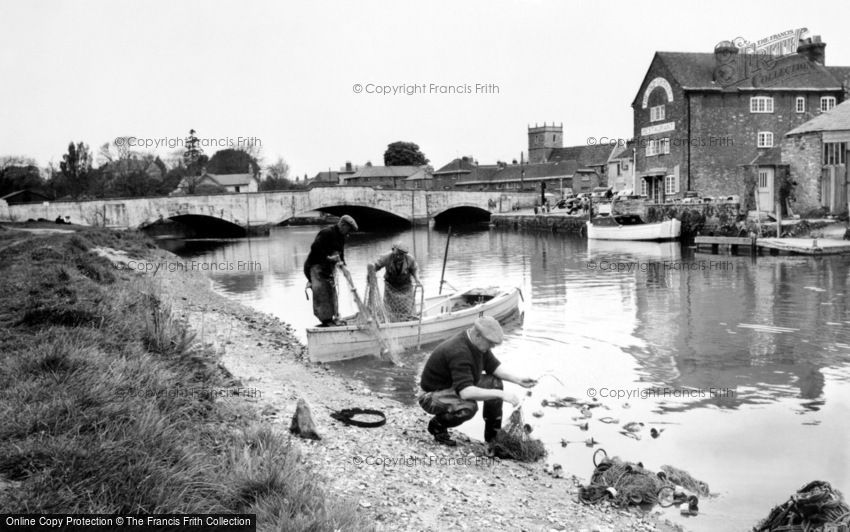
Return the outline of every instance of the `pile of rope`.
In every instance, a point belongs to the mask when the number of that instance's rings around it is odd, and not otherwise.
[[[535,462],[547,455],[543,441],[529,437],[530,428],[524,421],[521,405],[513,411],[506,426],[500,429],[492,443],[495,456],[502,458],[508,458],[524,462]]]
[[[644,468],[640,463],[625,462],[616,457],[610,458],[606,456],[597,465],[594,471],[589,485],[581,487],[579,491],[579,497],[583,502],[592,503],[608,498],[617,506],[626,506],[634,504],[656,504],[658,500],[658,494],[664,488],[672,485],[669,481]]]
[[[753,532],[791,532],[815,530],[850,530],[850,507],[844,500],[842,494],[825,481],[813,481],[803,487],[785,503],[774,508],[766,519],[755,528]]]
[[[667,465],[662,465],[660,469],[666,475],[666,479],[675,484],[702,496],[708,496],[710,492],[708,484],[694,478],[686,471]]]

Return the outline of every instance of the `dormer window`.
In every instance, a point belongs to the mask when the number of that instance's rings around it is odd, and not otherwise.
[[[751,97],[750,102],[750,113],[774,113],[774,103],[772,97],[757,96],[759,97]]]
[[[650,121],[653,122],[660,121],[665,119],[665,105],[661,105],[655,106],[650,108]]]
[[[821,97],[820,104],[820,110],[823,112],[831,110],[835,106],[836,102],[836,98],[833,96],[825,96]]]

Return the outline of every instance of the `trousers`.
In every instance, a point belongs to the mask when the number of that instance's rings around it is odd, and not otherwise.
[[[418,404],[428,413],[434,416],[429,426],[438,432],[446,432],[448,428],[456,427],[473,418],[479,408],[476,401],[462,399],[453,388],[430,392],[424,392],[418,396]],[[483,401],[483,416],[485,423],[485,441],[489,439],[501,425],[503,403],[502,399],[492,399]],[[487,389],[503,389],[502,380],[492,375],[483,375],[476,386]]]

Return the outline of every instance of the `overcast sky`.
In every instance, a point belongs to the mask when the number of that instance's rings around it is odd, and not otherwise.
[[[632,131],[631,103],[655,51],[711,52],[718,41],[740,36],[753,40],[803,26],[826,41],[826,65],[850,65],[850,4],[846,0],[808,4],[788,1],[731,2],[579,2],[530,0],[471,2],[446,1],[178,2],[1,1],[0,14],[0,155],[27,155],[42,163],[59,162],[70,140],[87,142],[93,149],[119,135],[153,139],[183,138],[192,127],[205,139],[259,138],[267,164],[282,156],[298,176],[341,166],[346,161],[380,164],[387,144],[396,140],[415,141],[436,168],[459,155],[471,154],[482,163],[518,158],[527,146],[526,125],[545,122],[563,123],[565,145],[584,144],[588,136],[629,137]],[[370,85],[406,84],[440,85],[496,84],[498,94],[367,95]],[[159,148],[163,157],[174,150]],[[359,82],[364,92],[353,92]]]

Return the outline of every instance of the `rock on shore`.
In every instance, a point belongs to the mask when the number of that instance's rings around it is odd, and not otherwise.
[[[281,434],[286,433],[299,398],[309,402],[322,441],[299,440],[305,459],[318,465],[332,491],[352,499],[377,525],[378,530],[541,530],[600,531],[681,530],[675,526],[657,519],[659,513],[648,514],[601,505],[589,506],[577,502],[578,479],[568,474],[556,479],[544,472],[544,463],[528,464],[484,458],[482,442],[470,441],[457,431],[458,445],[455,449],[436,445],[425,429],[428,417],[424,412],[370,391],[360,383],[347,381],[325,366],[313,365],[304,360],[305,347],[297,341],[290,326],[211,291],[209,280],[199,272],[159,272],[155,279],[170,298],[176,314],[187,319],[200,341],[213,345],[222,356],[222,365],[243,383],[246,393],[221,400],[253,402],[269,423],[277,424]],[[388,422],[379,428],[360,428],[346,425],[329,417],[333,411],[356,407],[382,410]]]

